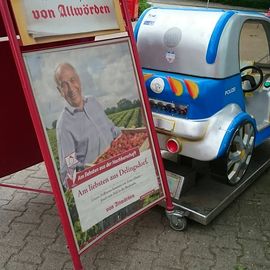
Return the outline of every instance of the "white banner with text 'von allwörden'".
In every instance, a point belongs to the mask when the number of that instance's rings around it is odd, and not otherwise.
[[[53,1],[49,0],[23,0],[27,24],[27,32],[35,38],[41,37],[72,34],[93,32],[98,31],[110,30],[119,28],[115,12],[114,1],[112,0],[100,0],[96,1],[90,0],[64,0],[66,1],[56,0]]]

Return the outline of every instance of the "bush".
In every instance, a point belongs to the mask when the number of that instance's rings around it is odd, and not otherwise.
[[[150,4],[148,4],[147,0],[139,0],[139,17],[143,12],[144,10],[150,7]]]
[[[210,2],[214,2],[224,4],[235,6],[249,7],[251,8],[264,9],[268,9],[270,6],[269,0],[210,0]],[[204,2],[206,1],[204,0],[203,0]]]

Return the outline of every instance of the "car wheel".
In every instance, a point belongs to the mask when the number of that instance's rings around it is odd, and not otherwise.
[[[249,122],[243,122],[237,129],[234,133],[229,146],[228,150],[225,155],[221,158],[213,162],[211,167],[212,167],[213,174],[221,178],[225,178],[228,184],[235,185],[239,183],[242,179],[250,163],[254,147],[255,137],[255,133],[253,125]]]

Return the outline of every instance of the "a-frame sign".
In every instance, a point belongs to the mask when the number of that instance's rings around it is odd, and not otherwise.
[[[0,176],[4,176],[44,160],[69,249],[75,269],[83,269],[79,255],[122,225],[165,199],[168,211],[173,209],[172,204],[145,89],[143,76],[140,67],[131,25],[124,0],[57,0],[53,1],[45,0],[1,0],[0,5],[1,16],[0,23],[1,69],[5,88],[9,91],[3,91],[4,100],[13,100],[12,109],[8,103],[1,105],[2,125],[6,132],[1,142],[1,150],[6,162],[1,161]],[[5,186],[20,188],[16,186]]]

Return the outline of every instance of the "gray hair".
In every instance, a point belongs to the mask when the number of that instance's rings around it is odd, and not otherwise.
[[[55,70],[54,75],[54,79],[58,87],[60,85],[59,80],[59,76],[63,70],[68,69],[70,69],[74,71],[74,73],[78,75],[76,70],[73,65],[69,64],[71,63],[65,62],[67,63],[62,63],[58,64]]]

